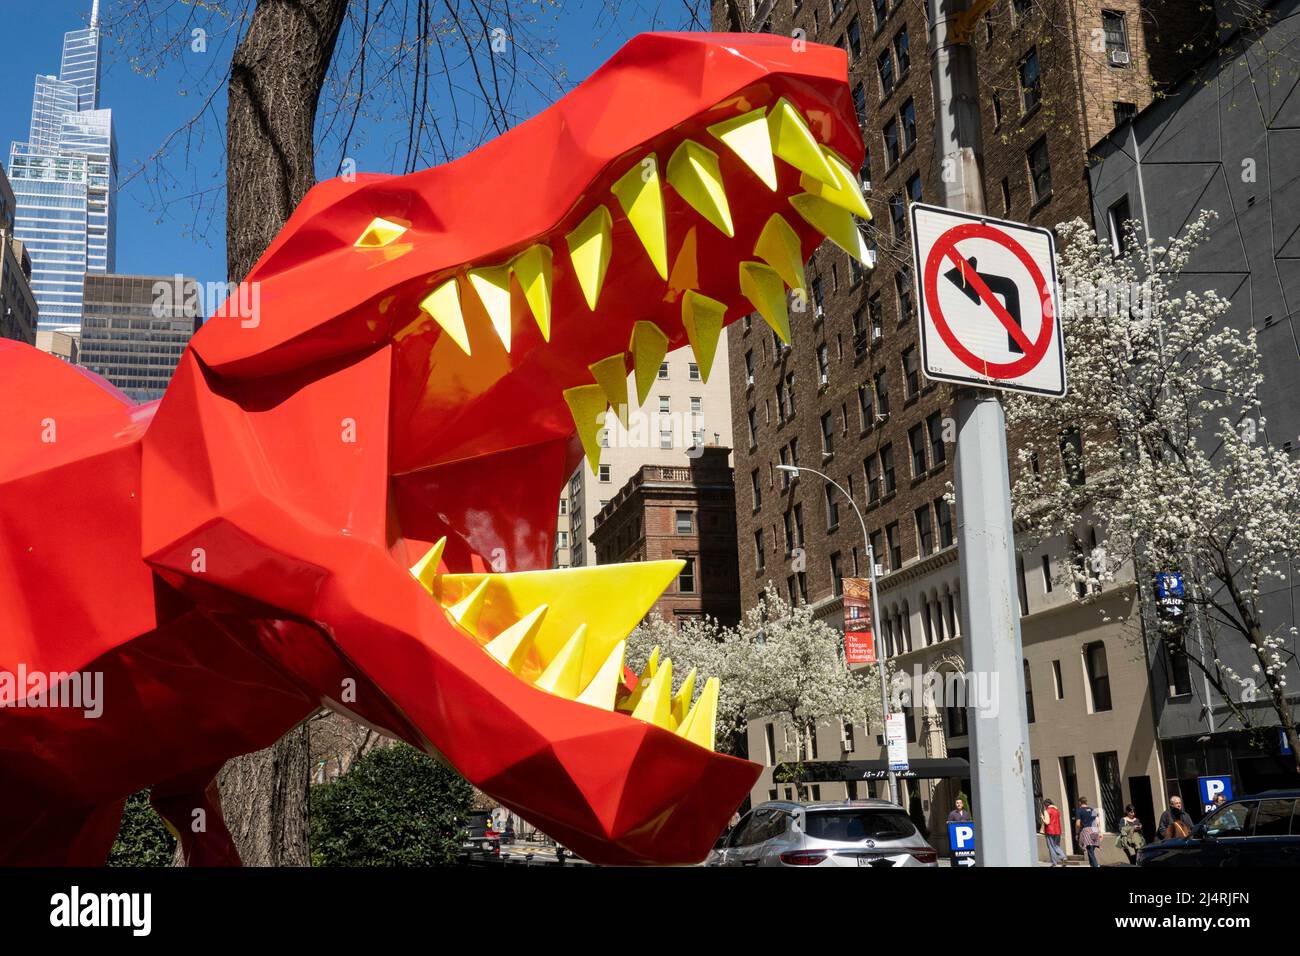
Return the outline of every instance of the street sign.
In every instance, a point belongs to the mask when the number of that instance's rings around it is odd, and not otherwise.
[[[907,749],[906,730],[906,717],[904,713],[899,712],[889,714],[886,718],[886,731],[887,755],[891,772],[904,773],[909,769]]]
[[[1066,392],[1064,348],[1060,325],[1054,238],[1050,230],[913,202],[910,209],[923,371],[929,379],[1060,397]]]
[[[947,826],[948,830],[949,846],[955,865],[964,866],[974,865],[975,851],[975,826],[973,822],[949,822]]]
[[[846,661],[850,665],[877,663],[870,605],[871,588],[869,578],[842,578]]]
[[[1211,776],[1200,776],[1198,780],[1201,799],[1203,809],[1207,812],[1213,809],[1216,797],[1222,795],[1224,799],[1229,801],[1233,798],[1232,777],[1225,775],[1215,775]]]
[[[1181,621],[1185,613],[1185,584],[1183,576],[1180,572],[1160,572],[1155,575],[1155,591],[1158,616],[1167,621]]]

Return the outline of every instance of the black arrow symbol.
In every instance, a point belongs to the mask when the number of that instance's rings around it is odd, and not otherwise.
[[[1014,280],[1005,276],[978,271],[976,257],[970,257],[968,261],[971,267],[992,293],[1002,297],[1006,309],[1017,326],[1023,330],[1019,302],[1018,288]],[[958,266],[945,273],[945,277],[959,289],[976,305],[982,304],[979,294],[966,279],[965,272]],[[1008,331],[1008,350],[1016,354],[1024,354],[1022,348]]]

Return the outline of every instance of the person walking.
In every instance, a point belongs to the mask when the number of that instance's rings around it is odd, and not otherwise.
[[[1051,799],[1045,799],[1042,815],[1043,831],[1047,841],[1050,863],[1051,867],[1066,866],[1066,856],[1061,846],[1061,819],[1060,812]]]
[[[1177,794],[1170,794],[1168,808],[1162,813],[1157,828],[1157,837],[1161,840],[1184,838],[1190,836],[1193,824],[1191,817],[1184,811],[1182,798]]]
[[[1080,796],[1075,814],[1075,826],[1076,838],[1079,845],[1085,848],[1090,866],[1094,868],[1101,867],[1096,855],[1096,850],[1101,844],[1100,832],[1098,826],[1098,816],[1095,810],[1089,806],[1087,798]]]
[[[1142,831],[1141,822],[1136,814],[1135,808],[1131,805],[1126,805],[1125,814],[1120,823],[1120,831],[1116,839],[1116,844],[1126,855],[1130,865],[1137,865],[1138,851],[1147,843]]]
[[[961,798],[957,798],[954,805],[954,809],[948,813],[947,822],[951,823],[956,822],[971,822],[971,817],[964,807],[964,802]]]

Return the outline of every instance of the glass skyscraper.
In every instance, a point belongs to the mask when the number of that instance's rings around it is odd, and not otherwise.
[[[60,75],[37,76],[28,141],[12,143],[8,173],[16,198],[15,235],[23,241],[32,258],[32,286],[39,308],[39,328],[49,329],[81,325],[84,274],[109,273],[115,270],[116,149],[111,110],[98,108],[101,39],[98,14],[99,2],[95,0],[88,29],[69,32],[64,35]]]

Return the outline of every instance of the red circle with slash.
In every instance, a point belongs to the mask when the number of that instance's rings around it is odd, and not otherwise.
[[[1038,365],[1051,342],[1054,323],[1054,311],[1050,290],[1038,265],[1023,246],[1005,233],[984,223],[975,222],[954,226],[939,236],[928,256],[923,277],[923,290],[930,307],[928,312],[941,339],[960,361],[982,376],[995,379],[1010,379],[1024,375]],[[1000,363],[989,362],[976,355],[963,345],[950,327],[939,306],[937,282],[940,267],[948,257],[972,276],[972,284],[982,300],[1013,336],[1018,336],[1025,354],[1013,361]],[[987,239],[1007,249],[1025,268],[1039,293],[1042,320],[1037,339],[1030,342],[996,298],[956,249],[956,243],[969,238]]]

